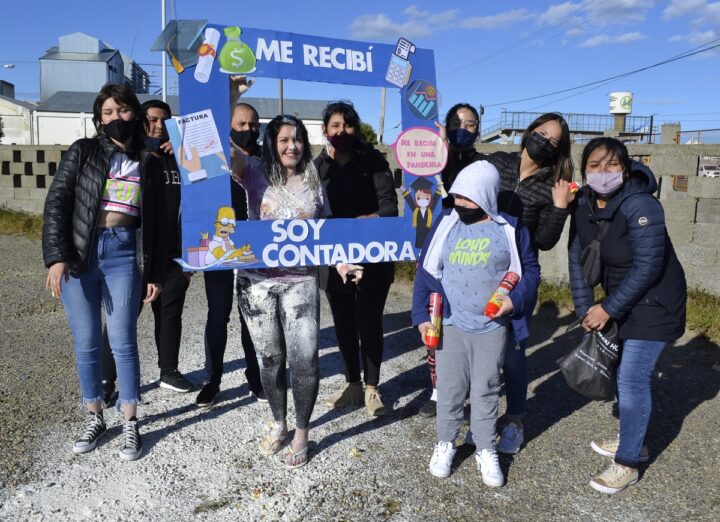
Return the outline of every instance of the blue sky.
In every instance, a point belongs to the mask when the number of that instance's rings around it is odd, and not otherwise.
[[[367,0],[362,2],[310,1],[237,2],[214,0],[178,0],[169,2],[168,11],[186,19],[206,19],[210,22],[359,40],[394,43],[400,35],[412,40],[418,47],[434,49],[442,112],[458,101],[487,106],[483,128],[496,124],[502,109],[607,114],[609,91],[632,91],[634,95],[633,115],[655,115],[655,122],[680,121],[684,130],[720,128],[720,48],[595,87],[519,103],[508,102],[574,87],[660,62],[720,38],[720,1],[696,0],[573,0],[564,2],[522,1],[450,1],[446,2]],[[0,64],[15,64],[14,69],[0,68],[0,78],[15,84],[17,98],[35,100],[39,92],[39,59],[49,47],[55,46],[59,35],[80,31],[98,37],[132,57],[153,75],[152,82],[160,85],[160,54],[148,50],[160,30],[160,0],[127,0],[120,2],[67,0],[55,3],[37,0],[3,3],[0,27]],[[377,127],[380,101],[379,89],[287,81],[284,86],[286,98],[351,99],[364,120]],[[398,132],[392,129],[399,123],[399,94],[389,90],[385,129],[387,141]],[[277,96],[277,80],[260,79],[249,93],[255,96]],[[171,91],[176,82],[170,73]]]

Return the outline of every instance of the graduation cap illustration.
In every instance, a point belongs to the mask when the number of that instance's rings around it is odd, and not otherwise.
[[[432,191],[433,187],[433,183],[424,178],[425,177],[420,177],[411,184],[411,188],[416,191],[421,190]]]
[[[169,53],[172,64],[177,73],[181,73],[187,67],[196,65],[198,61],[198,49],[203,42],[203,31],[207,25],[207,20],[171,20],[166,26],[151,47],[151,51],[165,51]]]

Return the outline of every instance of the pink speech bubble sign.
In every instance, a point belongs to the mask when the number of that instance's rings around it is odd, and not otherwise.
[[[399,135],[394,145],[396,159],[399,166],[405,171],[413,175],[424,177],[431,176],[441,172],[447,163],[448,153],[447,143],[432,129],[424,127],[413,127],[405,130]]]

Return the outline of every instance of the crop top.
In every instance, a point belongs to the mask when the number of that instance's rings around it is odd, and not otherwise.
[[[105,185],[100,206],[101,210],[124,213],[139,218],[142,198],[142,182],[140,174],[140,165],[138,161],[131,160],[123,153],[114,153],[110,160],[110,166]]]

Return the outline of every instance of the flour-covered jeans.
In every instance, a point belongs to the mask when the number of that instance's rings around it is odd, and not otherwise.
[[[318,394],[319,380],[318,351],[319,317],[319,290],[317,277],[311,276],[298,281],[280,281],[270,278],[259,281],[244,276],[240,271],[237,276],[237,286],[239,305],[255,345],[263,388],[276,421],[285,421],[287,413],[287,387],[285,375],[286,360],[289,368],[295,408],[297,428],[307,429]]]

